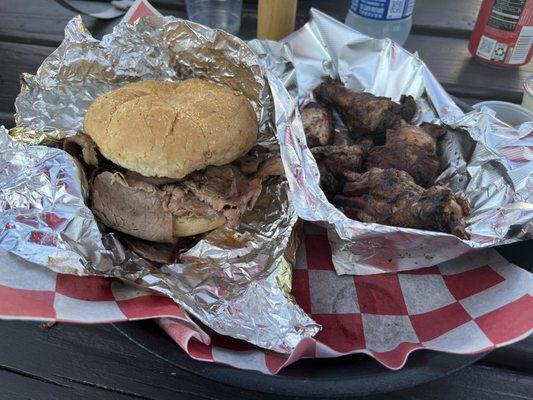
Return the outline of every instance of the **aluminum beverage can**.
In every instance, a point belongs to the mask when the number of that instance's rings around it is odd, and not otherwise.
[[[474,29],[469,42],[469,50],[474,57],[485,62],[504,67],[517,67],[529,63],[532,57],[533,49],[533,0],[483,0]]]

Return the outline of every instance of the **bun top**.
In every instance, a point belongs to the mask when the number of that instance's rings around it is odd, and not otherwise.
[[[247,98],[229,88],[198,79],[191,79],[178,83],[155,81],[139,81],[109,92],[99,97],[89,106],[84,119],[84,130],[98,146],[101,153],[108,159],[118,165],[146,176],[181,178],[194,171],[202,169],[210,165],[220,166],[231,162],[247,153],[256,143],[259,128],[256,114]]]

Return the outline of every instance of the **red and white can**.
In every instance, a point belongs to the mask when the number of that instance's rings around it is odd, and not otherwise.
[[[469,50],[473,56],[485,62],[505,67],[516,67],[529,63],[532,57],[533,49],[533,0],[483,0],[469,44]]]

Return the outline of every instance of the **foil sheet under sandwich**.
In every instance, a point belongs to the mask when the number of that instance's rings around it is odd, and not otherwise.
[[[208,79],[228,86],[242,93],[251,101],[260,123],[260,135],[255,152],[279,153],[275,132],[294,126],[297,115],[288,113],[290,97],[276,75],[268,73],[263,62],[244,42],[226,33],[172,17],[144,17],[132,25],[121,23],[100,41],[93,38],[77,16],[67,24],[64,41],[42,64],[35,75],[23,74],[21,92],[16,100],[16,127],[9,133],[0,131],[0,203],[2,211],[0,218],[0,246],[21,258],[60,273],[114,277],[171,297],[192,315],[213,330],[279,352],[288,353],[303,339],[315,335],[320,327],[304,313],[285,290],[291,286],[285,254],[297,215],[289,201],[287,183],[271,180],[263,185],[263,191],[254,208],[245,212],[234,232],[221,228],[208,234],[182,256],[180,264],[156,266],[122,246],[113,233],[101,233],[91,212],[84,202],[87,196],[87,182],[80,164],[65,152],[50,145],[81,130],[86,108],[97,96],[133,81],[149,79],[175,81],[193,77]]]

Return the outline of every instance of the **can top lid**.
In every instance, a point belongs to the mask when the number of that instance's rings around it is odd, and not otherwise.
[[[529,74],[524,80],[524,88],[527,93],[529,93],[529,95],[533,96],[533,74]]]

